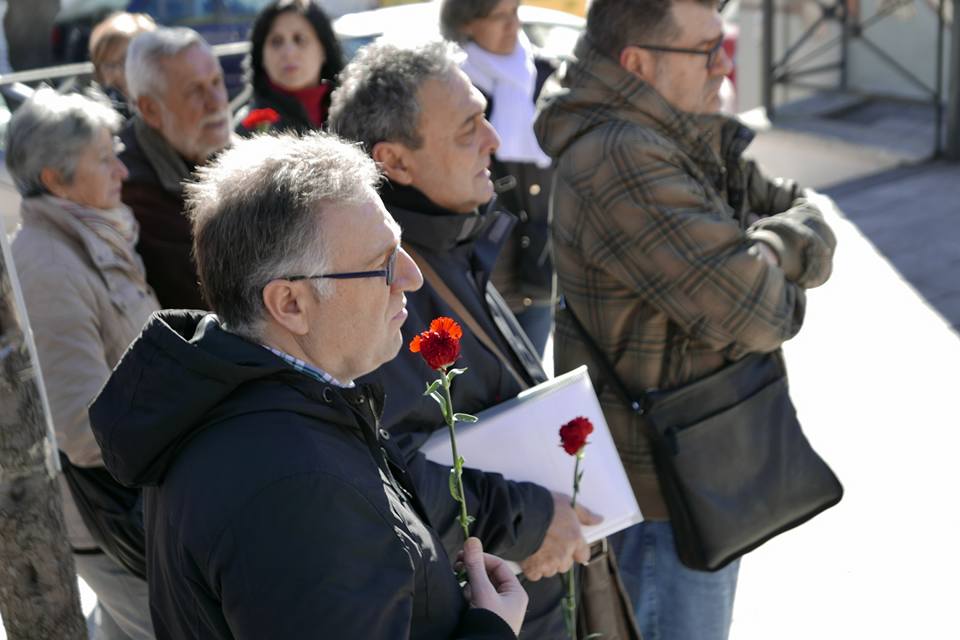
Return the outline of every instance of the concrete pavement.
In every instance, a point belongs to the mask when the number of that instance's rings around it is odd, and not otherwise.
[[[960,448],[960,414],[956,400],[960,378],[960,165],[929,163],[897,167],[918,160],[883,149],[786,129],[762,133],[753,151],[761,164],[831,193],[842,212],[829,216],[839,239],[834,275],[826,285],[809,293],[807,318],[801,334],[785,346],[793,396],[809,439],[842,479],[847,494],[838,506],[748,555],[743,561],[731,640],[827,640],[917,638],[932,640],[960,638],[960,591],[954,579],[960,569],[960,556],[952,547],[960,537],[960,508],[954,494],[960,485],[960,467],[954,459]]]

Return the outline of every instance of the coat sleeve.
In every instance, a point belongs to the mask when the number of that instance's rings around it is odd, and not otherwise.
[[[95,294],[84,280],[83,272],[69,268],[54,258],[44,265],[32,264],[19,275],[30,324],[33,332],[48,400],[56,432],[58,448],[65,452],[73,464],[84,467],[103,466],[102,455],[90,426],[86,409],[111,374],[111,367],[107,364]]]
[[[553,516],[553,500],[550,491],[534,483],[509,481],[500,474],[465,467],[463,474],[463,481],[469,513],[476,518],[471,528],[471,534],[481,539],[489,552],[514,561],[521,561],[533,554],[541,545]],[[458,521],[459,510],[449,491],[450,468],[428,460],[408,439],[399,438],[412,482],[432,524],[438,533],[449,556],[454,557],[463,544],[463,534]]]
[[[242,508],[233,519],[206,563],[209,583],[216,588],[227,623],[237,640],[258,640],[264,638],[357,638],[390,640],[408,638],[414,608],[414,548],[405,546],[392,523],[355,487],[324,473],[308,473],[275,482]]]
[[[462,617],[454,636],[458,640],[516,640],[517,637],[507,623],[501,618],[489,610],[483,609],[468,609]]]
[[[430,522],[439,535],[450,557],[455,557],[463,542],[463,536],[456,519],[458,513],[456,503],[449,493],[449,468],[427,460],[419,448],[434,431],[445,428],[439,408],[433,400],[423,395],[425,382],[436,378],[436,374],[423,363],[421,358],[405,350],[382,367],[369,380],[382,384],[388,393],[382,423],[391,433]],[[471,531],[480,538],[489,552],[514,561],[523,560],[539,549],[553,516],[553,498],[548,490],[536,484],[508,480],[501,475],[469,467],[469,458],[463,478],[468,510],[476,519]],[[463,360],[468,372],[454,383],[453,398],[456,411],[477,412],[496,403],[497,383],[491,369],[481,363]],[[407,305],[411,315],[403,327],[404,345],[409,344],[417,328],[429,324],[428,315],[421,317],[414,305]],[[464,344],[475,338],[464,336]]]
[[[717,351],[732,347],[751,352],[771,352],[799,331],[804,316],[805,300],[804,289],[787,277],[783,270],[764,261],[737,220],[712,205],[703,187],[665,151],[648,148],[640,154],[630,145],[617,145],[591,178],[591,198],[587,200],[576,233],[581,235],[586,258],[677,323],[688,335]]]
[[[748,210],[761,217],[746,232],[751,239],[765,242],[774,248],[780,258],[781,266],[787,278],[806,289],[821,285],[829,278],[836,241],[834,234],[826,223],[818,200],[823,201],[824,197],[810,192],[806,197],[792,180],[766,178],[753,161],[741,160],[747,186]]]

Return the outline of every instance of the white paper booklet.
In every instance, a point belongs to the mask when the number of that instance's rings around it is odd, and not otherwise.
[[[592,542],[639,522],[643,519],[602,412],[585,365],[521,393],[518,397],[481,412],[476,424],[457,423],[457,444],[466,466],[500,473],[512,480],[534,482],[554,491],[572,494],[575,459],[560,447],[559,427],[578,416],[587,417],[594,425],[581,467],[584,473],[577,501],[605,518],[601,524],[584,528],[587,542]],[[453,465],[447,429],[440,429],[421,448],[430,460],[446,465]],[[470,375],[469,370],[452,384],[470,384]]]

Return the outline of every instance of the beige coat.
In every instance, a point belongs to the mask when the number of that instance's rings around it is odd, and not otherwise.
[[[76,466],[103,466],[101,453],[89,425],[87,407],[111,373],[113,367],[158,304],[153,292],[145,283],[142,264],[133,265],[117,256],[111,246],[64,208],[65,202],[50,196],[25,198],[21,206],[22,226],[12,242],[12,252],[38,354],[59,447]],[[65,483],[61,478],[69,539],[75,549],[89,549],[96,546],[82,522]]]

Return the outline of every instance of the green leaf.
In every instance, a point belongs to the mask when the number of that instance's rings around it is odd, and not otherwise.
[[[449,489],[450,493],[454,500],[461,501],[461,496],[460,498],[459,492],[456,473],[455,469],[451,468],[449,478]]]
[[[462,469],[465,463],[465,461],[463,457],[462,456],[458,456],[459,466]]]
[[[439,391],[435,390],[429,394],[439,405],[444,414],[446,413],[446,398]]]
[[[423,395],[427,396],[431,395],[435,392],[441,384],[441,380],[438,379],[433,381],[432,383],[427,384],[426,390]]]
[[[462,413],[454,413],[454,420],[457,421],[467,423],[475,423],[479,420],[477,417],[470,414]]]
[[[468,368],[464,368],[452,369],[447,373],[447,377],[448,381],[452,381],[455,377],[460,375],[466,372]]]
[[[467,519],[467,522],[468,526],[474,522],[475,522],[476,518],[472,516],[468,515],[466,519]]]

